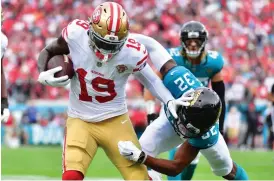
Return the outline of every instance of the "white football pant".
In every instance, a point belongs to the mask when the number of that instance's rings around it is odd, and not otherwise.
[[[147,154],[153,157],[157,156],[161,153],[168,151],[175,147],[176,147],[184,142],[181,138],[177,135],[172,126],[169,122],[163,110],[162,109],[160,116],[149,125],[144,132],[139,140],[143,151]],[[217,143],[211,147],[206,149],[201,149],[200,152],[208,161],[214,174],[218,176],[224,176],[228,175],[231,171],[233,167],[233,162],[230,155],[228,148],[222,136],[219,132],[219,137]],[[191,163],[196,163],[199,158],[199,154],[194,161]]]

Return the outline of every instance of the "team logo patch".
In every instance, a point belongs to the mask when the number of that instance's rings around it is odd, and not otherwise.
[[[95,25],[96,24],[100,22],[101,12],[102,14],[102,8],[100,7],[94,11],[92,17],[92,21]]]
[[[122,73],[126,71],[127,69],[128,71],[128,67],[124,65],[117,65],[116,68],[118,72],[118,73]]]

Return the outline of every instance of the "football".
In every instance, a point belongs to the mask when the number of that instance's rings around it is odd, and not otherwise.
[[[71,79],[74,75],[73,63],[72,62],[70,58],[66,55],[56,55],[49,60],[47,64],[47,70],[60,66],[63,68],[61,71],[55,73],[54,76],[55,78],[63,76],[68,75],[69,79]]]

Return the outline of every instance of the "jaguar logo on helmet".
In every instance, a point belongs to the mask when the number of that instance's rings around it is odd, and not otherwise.
[[[190,106],[194,105],[200,95],[202,91],[203,90],[198,90],[194,93],[194,96],[193,100],[190,101]]]
[[[92,17],[92,23],[97,24],[101,21],[100,20],[102,9],[100,6],[99,8],[94,11]]]

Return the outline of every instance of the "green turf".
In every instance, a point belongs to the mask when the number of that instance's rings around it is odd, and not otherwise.
[[[2,154],[1,164],[2,168],[2,176],[22,176],[20,175],[45,176],[55,178],[61,178],[62,166],[61,157],[62,147],[23,147],[18,149],[14,149],[2,148],[1,152]],[[245,152],[235,151],[231,151],[232,158],[239,164],[245,168],[249,175],[249,178],[253,180],[274,180],[274,152],[255,152],[249,151]],[[87,174],[89,178],[93,177],[100,178],[98,177],[107,178],[121,178],[118,171],[116,169],[107,158],[104,153],[101,149],[99,149],[96,156],[91,165]],[[202,156],[195,174],[194,179],[201,180],[207,179],[208,180],[217,180],[222,178],[214,176],[210,169],[209,165]],[[163,153],[162,157],[166,157],[168,155]]]

